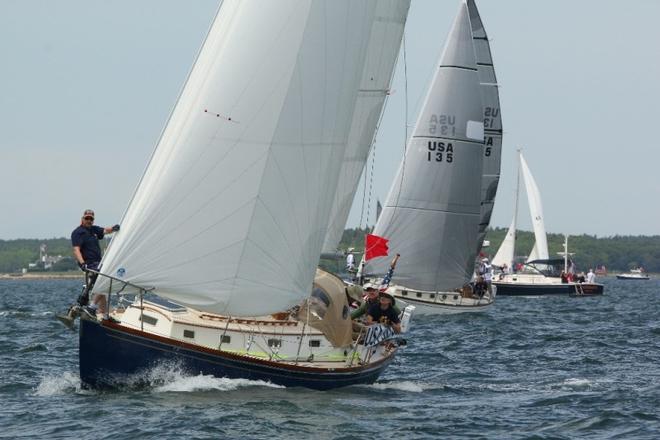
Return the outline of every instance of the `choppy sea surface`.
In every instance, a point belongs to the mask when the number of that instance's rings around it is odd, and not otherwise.
[[[262,382],[187,375],[167,368],[152,371],[153,387],[141,390],[130,389],[107,392],[82,390],[78,379],[78,337],[55,319],[78,295],[80,280],[0,280],[0,438],[155,439],[179,438],[192,439],[239,438],[264,439],[414,439],[437,438],[530,439],[659,439],[660,431],[660,281],[626,281],[600,277],[605,284],[605,296],[585,298],[557,297],[518,298],[501,296],[490,311],[480,314],[414,317],[408,344],[376,384],[323,392],[297,388],[286,388]]]

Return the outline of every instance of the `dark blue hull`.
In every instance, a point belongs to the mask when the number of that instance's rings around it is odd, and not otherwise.
[[[289,387],[298,386],[321,390],[359,384],[367,384],[375,382],[381,373],[394,358],[394,353],[377,363],[347,368],[323,369],[306,367],[246,357],[203,347],[127,328],[107,320],[100,323],[86,319],[80,319],[80,375],[82,383],[86,386],[94,388],[115,388],[127,385],[148,385],[147,373],[156,366],[173,364],[178,369],[189,374],[203,374],[218,377],[239,378],[265,381]]]
[[[497,296],[529,296],[560,295],[590,296],[603,294],[603,284],[578,284],[566,283],[562,284],[518,283],[500,283],[494,280],[493,284],[497,287]]]

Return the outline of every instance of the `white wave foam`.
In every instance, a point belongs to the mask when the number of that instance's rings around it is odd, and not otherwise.
[[[175,377],[170,381],[154,389],[154,392],[185,392],[208,391],[232,391],[242,387],[261,386],[275,388],[285,388],[285,387],[259,380],[219,378],[209,375],[200,374],[196,376],[182,376]]]
[[[374,383],[371,387],[384,390],[387,389],[392,389],[402,391],[418,393],[422,392],[430,387],[410,381],[403,381],[400,382]]]
[[[72,392],[81,392],[79,375],[69,372],[65,372],[59,376],[54,376],[48,375],[42,378],[41,381],[34,391],[34,396],[51,396],[65,394]]]
[[[572,378],[570,378],[563,381],[562,385],[567,387],[576,388],[583,388],[592,386],[593,384],[594,383],[587,379]]]
[[[45,316],[53,315],[54,313],[50,311],[40,312],[32,312],[17,310],[4,310],[0,312],[0,317],[24,316],[34,317]]]

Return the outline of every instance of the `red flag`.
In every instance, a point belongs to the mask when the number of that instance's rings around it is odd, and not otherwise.
[[[376,235],[368,234],[367,233],[365,243],[365,262],[373,258],[381,256],[387,256],[389,251],[388,244],[389,240],[385,238]]]

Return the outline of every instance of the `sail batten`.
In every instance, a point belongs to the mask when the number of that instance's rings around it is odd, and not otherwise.
[[[259,3],[225,0],[122,222],[122,228],[104,257],[102,271],[139,285],[154,286],[158,295],[210,312],[252,316],[286,309],[309,294],[328,224],[328,220],[361,95],[366,60],[372,58],[372,29],[381,17],[380,3],[374,0],[364,2],[300,0]],[[95,291],[108,290],[108,283],[100,279]],[[408,2],[401,2],[405,7],[398,21],[405,22]],[[395,54],[383,56],[383,63],[394,63]]]

